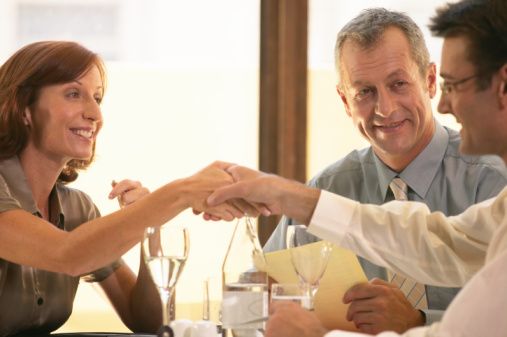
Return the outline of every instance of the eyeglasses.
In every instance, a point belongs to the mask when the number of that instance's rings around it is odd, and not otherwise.
[[[456,91],[460,88],[458,86],[467,82],[475,78],[480,76],[478,75],[473,75],[463,79],[451,82],[444,80],[440,82],[440,88],[442,92],[442,94],[448,94],[454,91]]]

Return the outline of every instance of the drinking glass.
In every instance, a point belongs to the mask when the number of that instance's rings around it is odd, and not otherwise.
[[[310,310],[314,310],[314,297],[318,289],[320,280],[326,269],[332,248],[332,246],[329,242],[321,241],[319,245],[311,247],[303,247],[307,242],[305,235],[307,227],[303,225],[292,225],[288,226],[286,238],[287,240],[287,246],[290,250],[291,260],[293,266],[298,276],[301,286],[305,291],[309,299],[306,308]]]
[[[306,308],[309,306],[309,300],[308,293],[302,288],[300,284],[294,283],[273,283],[271,286],[271,302],[285,301],[289,301],[294,302]]]
[[[189,238],[188,229],[186,228],[171,224],[166,224],[160,227],[150,227],[146,229],[142,245],[142,249],[144,260],[161,297],[163,314],[163,325],[159,332],[159,336],[167,337],[171,336],[168,331],[171,310],[170,305],[175,286],[183,269],[189,253]]]

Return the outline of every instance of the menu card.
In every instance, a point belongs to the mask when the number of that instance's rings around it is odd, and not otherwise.
[[[333,245],[328,265],[322,278],[314,300],[315,312],[326,328],[331,329],[338,329],[350,331],[358,331],[352,322],[346,321],[346,314],[348,307],[342,301],[344,293],[352,286],[358,283],[367,282],[367,279],[363,271],[355,254],[348,250]],[[291,252],[287,249],[268,253],[265,254],[267,265],[267,271],[270,277],[280,283],[299,283],[298,277],[291,262]],[[298,249],[318,249],[322,242],[317,242],[298,247]]]

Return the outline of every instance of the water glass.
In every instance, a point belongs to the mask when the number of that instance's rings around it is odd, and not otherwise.
[[[307,292],[299,284],[287,283],[275,283],[271,285],[271,303],[275,302],[284,301],[289,301],[297,303],[306,308],[310,308],[310,298]]]

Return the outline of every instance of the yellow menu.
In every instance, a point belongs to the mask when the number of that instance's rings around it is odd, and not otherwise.
[[[345,292],[352,286],[359,283],[368,281],[361,267],[355,254],[348,250],[333,245],[333,249],[325,272],[321,280],[314,302],[315,308],[315,312],[326,328],[331,329],[339,329],[351,331],[357,331],[353,323],[346,320],[346,313],[349,306],[342,303],[342,299]],[[271,278],[275,279],[279,283],[298,283],[298,277],[291,262],[290,250],[281,250],[265,254],[267,265],[267,272]],[[318,249],[322,242],[318,242],[299,247],[296,249]]]

